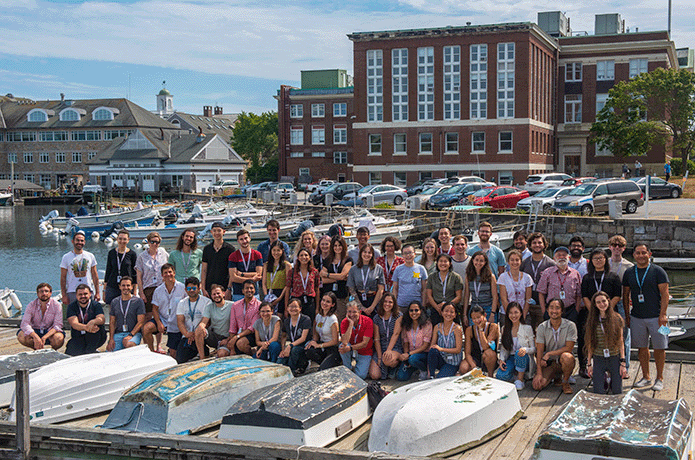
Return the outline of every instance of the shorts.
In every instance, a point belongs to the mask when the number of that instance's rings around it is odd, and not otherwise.
[[[43,337],[48,331],[49,330],[41,329],[38,329],[33,331],[40,337]],[[64,339],[65,335],[64,332],[60,331],[55,331],[57,332],[53,335],[60,334]],[[44,345],[50,345],[50,338],[49,338],[44,341]],[[20,330],[22,329],[18,330],[16,335],[23,331]]]
[[[167,347],[170,349],[176,350],[177,349],[179,344],[183,337],[182,333],[178,332],[168,332],[167,335]]]
[[[638,318],[631,315],[630,320],[631,346],[639,348],[649,348],[649,337],[651,337],[652,344],[652,348],[656,350],[664,350],[668,348],[668,336],[663,335],[658,332],[659,324],[659,317],[649,318]]]
[[[114,334],[114,338],[115,346],[114,351],[120,350],[124,348],[123,343],[122,344],[124,338],[130,335],[130,332],[120,332]],[[142,335],[139,331],[128,341],[137,344],[135,345],[140,345],[142,339]]]
[[[206,334],[204,342],[209,347],[217,349],[219,346],[219,342],[228,338],[227,336],[223,336],[218,334],[210,329],[206,329]]]

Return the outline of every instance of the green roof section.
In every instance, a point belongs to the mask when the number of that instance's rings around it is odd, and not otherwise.
[[[305,70],[301,71],[301,90],[312,89],[321,89],[344,88],[349,86],[349,77],[346,70],[342,69],[327,69],[323,70]]]

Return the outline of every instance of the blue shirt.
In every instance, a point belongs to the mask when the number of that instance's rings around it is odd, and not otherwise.
[[[404,307],[409,306],[410,302],[417,301],[422,303],[422,287],[426,281],[428,276],[427,271],[422,265],[416,263],[411,267],[404,265],[399,265],[394,271],[392,278],[393,282],[398,284],[398,290],[397,303],[399,307]]]
[[[259,244],[257,250],[261,253],[263,262],[264,263],[268,261],[269,254],[270,248],[271,243],[269,239]],[[289,261],[291,258],[291,252],[290,248],[288,244],[280,240],[278,240],[285,252],[286,259]]]
[[[490,248],[486,251],[484,251],[477,245],[470,248],[467,253],[471,256],[477,252],[482,251],[486,254],[488,258],[491,271],[495,276],[496,278],[499,277],[499,271],[498,267],[506,267],[506,262],[504,252],[500,248],[496,246],[491,244]]]

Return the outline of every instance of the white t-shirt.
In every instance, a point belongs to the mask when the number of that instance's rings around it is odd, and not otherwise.
[[[213,302],[210,299],[199,294],[198,300],[195,302],[190,302],[188,296],[179,302],[177,308],[177,315],[183,315],[185,319],[185,325],[189,332],[193,332],[202,319],[207,306]]]
[[[319,336],[321,343],[326,343],[332,341],[333,337],[331,329],[333,324],[337,324],[338,322],[336,315],[324,316],[317,314],[315,320],[315,329]]]
[[[166,285],[163,283],[155,289],[152,299],[152,303],[158,307],[160,319],[167,329],[167,332],[179,332],[176,313],[180,300],[187,297],[184,284],[177,280],[171,292],[166,289]]]
[[[517,302],[523,309],[525,302],[525,293],[527,287],[533,287],[533,280],[530,275],[524,272],[520,272],[520,276],[519,281],[514,281],[509,272],[507,271],[501,275],[497,281],[497,285],[504,285],[506,289],[508,302]],[[504,308],[500,305],[500,313],[504,313]]]
[[[83,251],[79,255],[71,251],[63,256],[60,265],[61,269],[67,269],[67,276],[66,281],[67,293],[75,292],[78,285],[83,283],[89,285],[94,294],[95,288],[91,274],[91,268],[97,265],[96,259],[93,254],[87,251]]]

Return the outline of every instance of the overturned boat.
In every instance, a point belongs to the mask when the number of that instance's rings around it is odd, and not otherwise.
[[[407,385],[394,390],[381,401],[374,412],[368,446],[370,452],[385,452],[402,455],[417,456],[447,456],[471,448],[488,440],[510,427],[523,415],[515,386],[506,382],[485,376],[477,369],[462,376],[428,380]]]
[[[40,368],[29,376],[30,393],[29,412],[31,421],[42,423],[54,423],[78,418],[110,410],[115,406],[123,391],[150,374],[177,365],[173,357],[151,352],[147,346],[142,345],[113,352],[89,354],[61,360]],[[16,403],[14,395],[11,406],[10,420],[14,420]]]
[[[223,418],[218,438],[262,442],[270,440],[277,443],[323,447],[337,440],[362,425],[371,416],[367,395],[367,384],[344,366],[339,366],[254,391],[231,406]]]
[[[154,374],[144,379],[125,392],[101,428],[154,433],[188,434],[220,423],[226,410],[241,398],[254,390],[286,381],[292,378],[291,370],[285,366],[243,356],[230,357],[189,362]]]
[[[15,388],[15,371],[21,369],[27,369],[32,373],[44,366],[71,357],[67,355],[50,349],[33,351],[11,355],[0,356],[0,406],[6,406],[10,405]]]

